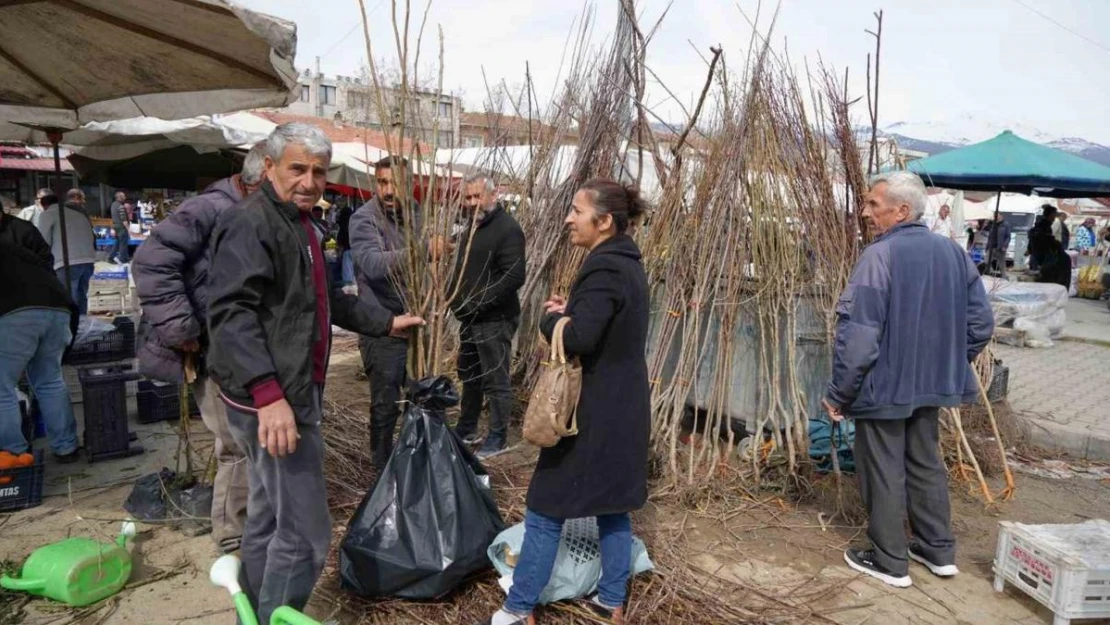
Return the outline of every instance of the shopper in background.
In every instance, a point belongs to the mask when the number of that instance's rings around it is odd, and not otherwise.
[[[108,260],[117,264],[127,264],[130,260],[129,254],[130,233],[129,229],[130,219],[126,204],[127,200],[125,192],[117,191],[110,209],[113,223],[113,235],[116,239]]]
[[[95,236],[92,225],[84,209],[86,202],[85,193],[79,189],[75,188],[68,191],[64,207],[54,203],[40,216],[39,229],[47,243],[51,246],[57,278],[66,283],[60,213],[65,212],[69,267],[69,292],[81,315],[87,314],[89,283],[93,274],[96,259]]]
[[[48,204],[44,205],[44,197],[48,196],[55,197],[55,195],[50,189],[44,188],[40,188],[37,192],[35,202],[20,211],[18,218],[31,222],[34,226],[38,226],[40,216]]]

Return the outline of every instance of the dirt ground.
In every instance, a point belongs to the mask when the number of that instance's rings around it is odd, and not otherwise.
[[[953,487],[954,524],[959,542],[958,564],[963,574],[953,580],[938,580],[916,565],[910,569],[916,585],[899,591],[856,575],[844,566],[841,553],[847,544],[864,539],[861,527],[827,526],[816,505],[792,506],[778,501],[723,511],[710,505],[701,510],[685,510],[667,500],[653,501],[635,517],[635,531],[650,544],[685,535],[684,552],[692,571],[769,592],[825,584],[833,589],[812,606],[816,614],[843,625],[877,624],[1034,625],[1051,623],[1051,613],[1011,588],[999,595],[990,588],[998,520],[1032,523],[1072,523],[1094,518],[1110,518],[1110,485],[1104,480],[1077,477],[1057,479],[1018,474],[1016,498],[989,511],[961,486]],[[0,622],[45,625],[234,624],[230,598],[209,584],[206,570],[218,555],[208,536],[188,537],[169,527],[142,525],[134,547],[134,570],[129,587],[114,598],[84,611],[67,609],[38,598],[30,601],[12,593],[0,593]],[[43,506],[0,517],[0,561],[17,565],[37,546],[71,536],[96,536],[110,541],[125,514],[121,506],[129,493],[134,476],[171,462],[176,441],[164,423],[140,434],[149,451],[141,457],[82,466],[50,481]],[[365,383],[354,378],[356,355],[339,354],[333,365],[329,398],[338,401],[364,401]],[[326,601],[314,600],[308,611],[319,619],[335,611]],[[207,439],[198,424],[194,431],[201,447]],[[513,453],[493,462],[514,462]]]

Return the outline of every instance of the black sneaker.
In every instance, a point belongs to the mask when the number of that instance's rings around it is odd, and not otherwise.
[[[900,588],[905,588],[912,585],[912,579],[907,575],[898,575],[879,565],[875,560],[873,550],[851,549],[844,551],[844,559],[850,568],[873,577],[889,585]]]
[[[506,443],[503,438],[495,435],[488,435],[479,451],[475,455],[480,460],[484,460],[500,454],[504,452],[506,448]]]
[[[955,564],[941,565],[935,564],[925,556],[918,543],[914,542],[909,545],[908,554],[909,558],[925,566],[935,575],[939,577],[953,577],[960,572]]]
[[[60,464],[69,464],[77,462],[80,457],[80,449],[76,449],[68,454],[53,454],[56,461]]]

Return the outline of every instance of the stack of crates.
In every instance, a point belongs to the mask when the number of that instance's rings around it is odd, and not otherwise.
[[[130,317],[120,316],[113,320],[114,330],[98,339],[74,346],[63,361],[63,376],[73,404],[81,404],[84,400],[78,369],[93,365],[99,366],[112,365],[131,367],[136,353],[135,326]],[[135,381],[129,381],[125,387],[128,397],[135,396],[137,390]]]

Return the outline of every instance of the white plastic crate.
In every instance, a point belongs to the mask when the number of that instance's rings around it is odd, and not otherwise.
[[[994,568],[994,589],[1002,593],[1005,583],[1012,584],[1050,609],[1055,614],[1054,625],[1068,625],[1072,619],[1110,618],[1110,521],[1093,520],[1082,523],[1066,525],[1028,525],[1001,521]]]

